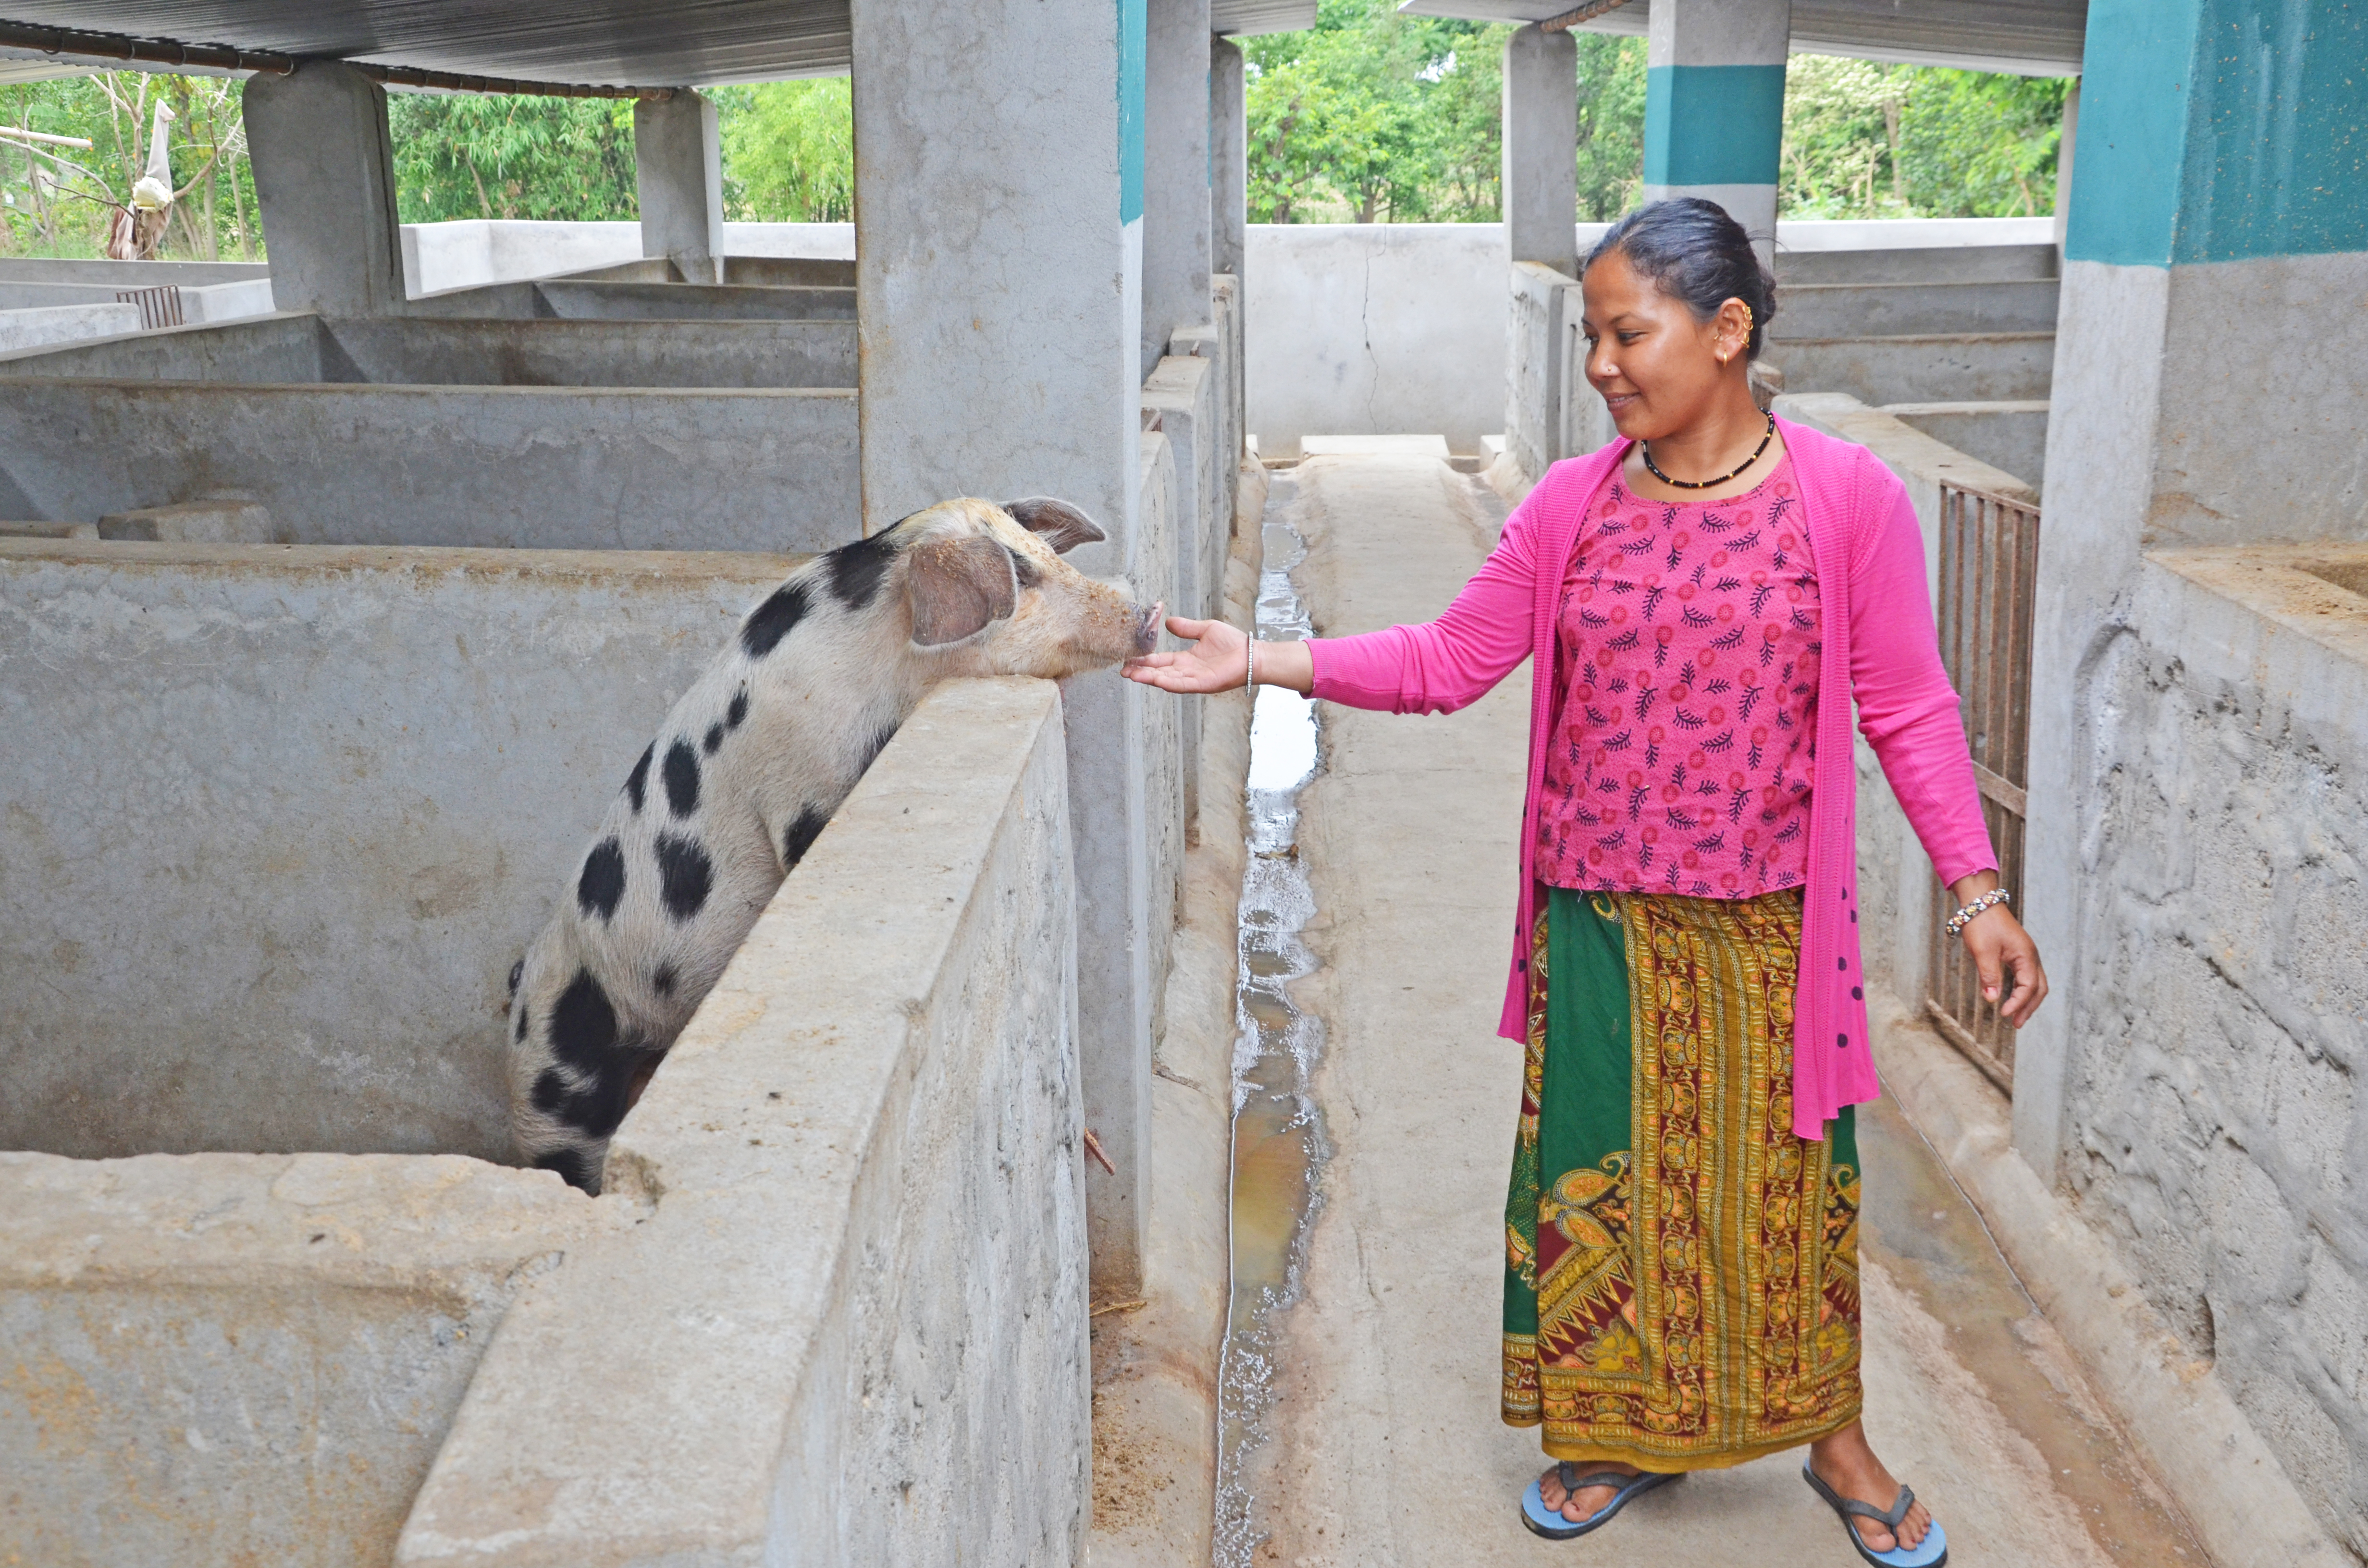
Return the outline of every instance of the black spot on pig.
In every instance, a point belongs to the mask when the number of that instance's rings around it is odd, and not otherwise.
[[[535,1160],[535,1167],[559,1173],[567,1184],[586,1192],[595,1191],[597,1173],[593,1168],[588,1153],[581,1149],[564,1148],[545,1153]]]
[[[652,987],[660,997],[672,997],[678,979],[677,971],[671,963],[662,963],[652,974]]]
[[[784,871],[795,869],[825,825],[828,819],[826,813],[815,807],[808,806],[786,828],[784,835]]]
[[[514,1033],[514,1041],[522,1045],[529,1031],[530,1019],[530,1008],[521,1005],[517,1008]]]
[[[736,730],[746,719],[749,707],[749,694],[745,687],[736,691],[728,707],[725,721],[726,730]]]
[[[887,531],[871,538],[854,541],[832,551],[825,558],[831,591],[837,599],[850,609],[862,609],[874,599],[894,559],[896,549]]]
[[[792,581],[780,586],[748,617],[741,631],[741,643],[746,653],[752,659],[766,657],[799,624],[811,606],[805,584]]]
[[[710,756],[714,755],[721,746],[725,732],[725,726],[720,722],[711,725],[704,734],[702,744],[704,752]]]
[[[615,836],[603,839],[588,854],[579,878],[577,896],[580,910],[587,916],[597,915],[605,922],[613,917],[625,888],[625,866],[620,843]]]
[[[694,838],[660,833],[655,846],[660,872],[662,900],[670,915],[678,922],[690,920],[703,908],[712,883],[712,865],[707,854]]]
[[[638,815],[643,807],[648,772],[653,757],[655,747],[654,741],[639,757],[626,782],[626,790],[634,814]]]
[[[557,1068],[545,1069],[537,1078],[529,1096],[536,1108],[598,1140],[611,1136],[630,1108],[632,1084],[634,1076],[632,1064],[621,1060],[574,1087]],[[586,1185],[569,1177],[573,1185]]]
[[[662,777],[668,804],[673,815],[677,818],[688,817],[697,809],[700,794],[700,770],[696,754],[688,741],[677,740],[670,747],[662,766]]]
[[[617,1016],[607,994],[586,969],[580,967],[554,1006],[551,1021],[551,1042],[557,1059],[581,1074],[595,1074],[616,1055],[619,1041]]]
[[[507,993],[510,997],[515,997],[522,979],[524,960],[522,959],[514,963],[507,976]]]

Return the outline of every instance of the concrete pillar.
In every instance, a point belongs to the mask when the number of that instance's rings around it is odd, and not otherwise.
[[[2070,85],[2062,113],[2055,209],[2055,241],[2059,253],[2059,269],[2066,243],[2080,102],[2080,81],[2076,77]]]
[[[2081,1055],[2120,1051],[2130,1021],[2107,1000],[2091,999],[2131,944],[2169,944],[2177,929],[2167,910],[2142,930],[2125,924],[2130,896],[2093,872],[2100,835],[2177,837],[2178,824],[2133,815],[2118,804],[2124,768],[2184,801],[2187,782],[2154,772],[2159,756],[2124,736],[2127,670],[2178,664],[2177,629],[2147,626],[2136,607],[2148,550],[2368,539],[2368,491],[2360,482],[2361,429],[2368,428],[2368,194],[2359,179],[2358,82],[2368,78],[2368,31],[2327,6],[2257,0],[2205,6],[2144,0],[2091,0],[2080,105],[2086,134],[2070,193],[2044,491],[2045,506],[2034,629],[2025,915],[2058,992],[2017,1041],[2013,1125],[2016,1148],[2051,1181],[2066,1149],[2066,1089],[2086,1072]],[[2253,937],[2232,933],[2198,946],[2246,953]],[[2260,938],[2272,945],[2308,940],[2289,929]]]
[[[714,102],[685,88],[667,99],[637,99],[633,112],[639,209],[644,256],[668,258],[687,282],[721,283],[723,259],[722,185],[718,111]]]
[[[1571,277],[1577,273],[1576,233],[1576,44],[1566,31],[1548,32],[1532,24],[1520,28],[1506,42],[1503,64],[1501,201],[1511,262],[1538,262]]]
[[[1647,92],[1643,173],[1645,200],[1690,195],[1718,202],[1759,242],[1764,260],[1772,262],[1785,71],[1790,28],[1790,0],[1655,0],[1648,21]]]
[[[1228,38],[1212,37],[1210,41],[1210,118],[1212,222],[1212,271],[1239,278],[1243,275],[1247,230],[1247,149],[1245,60],[1240,47]]]
[[[313,60],[284,77],[259,73],[245,84],[242,110],[270,267],[275,309],[350,317],[401,313],[406,301],[384,91],[353,67],[336,61]]]
[[[1173,567],[1139,537],[1141,319],[1145,12],[1142,0],[998,0],[928,11],[888,0],[852,0],[852,34],[863,528],[869,534],[949,495],[1062,496],[1096,517],[1110,537],[1068,556],[1088,575],[1126,575],[1141,594],[1163,592]],[[1173,909],[1151,899],[1154,800],[1142,767],[1156,694],[1104,672],[1068,682],[1064,693],[1078,922],[1079,1034],[1087,1121],[1120,1174],[1087,1173],[1087,1218],[1098,1294],[1124,1296],[1140,1280],[1148,1163],[1154,939]]]
[[[1211,320],[1209,281],[1212,269],[1212,184],[1210,0],[1148,0],[1144,107],[1144,238],[1141,373],[1147,378],[1168,350],[1168,337],[1177,327],[1203,325]]]

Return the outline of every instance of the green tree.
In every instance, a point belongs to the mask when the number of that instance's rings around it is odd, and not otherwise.
[[[177,197],[158,254],[178,259],[253,258],[262,248],[240,114],[241,83],[233,80],[122,72],[102,72],[0,86],[0,126],[90,140],[88,150],[0,137],[0,253],[69,257],[102,256],[111,217],[144,168],[154,108],[160,97],[173,111],[167,139]]]
[[[1577,32],[1577,206],[1580,222],[1610,222],[1634,204],[1641,187],[1646,77],[1645,40]]]
[[[632,220],[638,215],[631,100],[563,98],[519,95],[398,93],[389,95],[390,134],[393,142],[399,216],[405,223],[484,218],[560,221]]]
[[[2037,215],[2053,210],[2061,116],[2070,82],[1796,54],[1787,72],[1780,209],[1787,218]]]
[[[849,83],[847,77],[828,77],[718,89],[727,211],[737,221],[847,222],[853,217],[853,135]]]
[[[1246,40],[1250,210],[1254,221],[1286,222],[1322,218],[1358,222],[1486,219],[1497,215],[1498,59],[1508,27],[1401,15],[1391,0],[1321,0],[1315,29]]]

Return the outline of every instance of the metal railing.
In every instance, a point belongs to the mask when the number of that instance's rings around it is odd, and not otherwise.
[[[1958,692],[1983,810],[2005,886],[2020,897],[2023,888],[2033,600],[2041,514],[2035,506],[1943,483],[1941,488],[1939,631],[1942,660]],[[1931,926],[1934,934],[1926,1010],[1941,1031],[2001,1088],[2011,1089],[2015,1032],[1981,996],[1979,978],[1961,942],[1941,929],[1949,907],[1937,907]],[[1949,904],[1946,889],[1938,891],[1936,905]]]
[[[118,301],[133,303],[138,307],[142,329],[185,325],[180,289],[176,284],[151,287],[117,290],[115,297]]]

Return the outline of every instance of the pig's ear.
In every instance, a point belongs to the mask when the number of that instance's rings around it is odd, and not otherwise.
[[[1083,512],[1064,502],[1051,497],[1033,497],[1007,503],[1003,509],[1025,528],[1037,535],[1057,553],[1063,553],[1078,545],[1104,541],[1107,537],[1104,531]]]
[[[1016,585],[1009,552],[989,537],[939,538],[907,550],[906,593],[913,623],[911,641],[920,647],[942,646],[973,636],[994,621],[1012,615],[1016,602]]]

